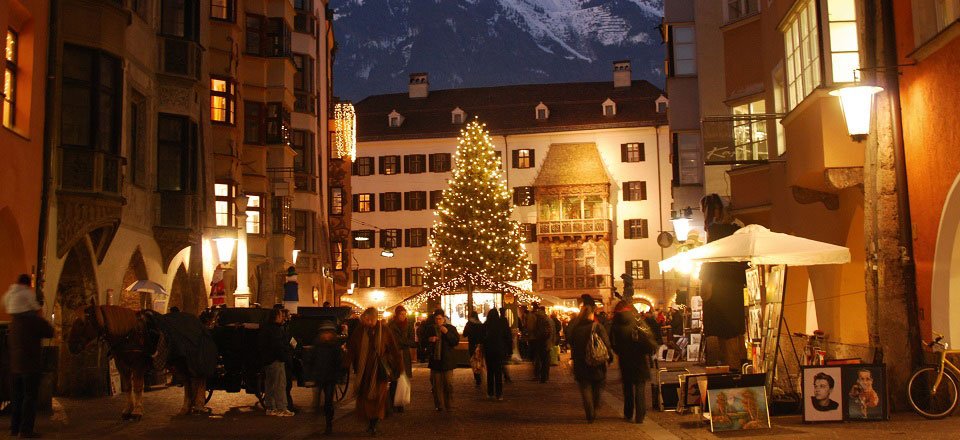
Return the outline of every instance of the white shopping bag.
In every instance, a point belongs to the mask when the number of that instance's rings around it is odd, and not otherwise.
[[[401,374],[398,379],[397,387],[395,397],[393,402],[394,406],[405,406],[411,402],[411,386],[409,378],[406,374]]]

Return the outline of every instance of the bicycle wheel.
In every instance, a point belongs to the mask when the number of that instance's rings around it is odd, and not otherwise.
[[[932,388],[938,377],[939,369],[932,367],[925,367],[916,371],[911,378],[908,387],[908,395],[911,405],[917,413],[929,419],[941,419],[951,414],[958,402],[958,381],[952,374],[945,372],[935,392]]]

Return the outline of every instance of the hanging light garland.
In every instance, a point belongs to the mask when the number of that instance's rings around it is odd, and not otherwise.
[[[356,119],[354,107],[349,101],[336,103],[334,107],[334,121],[335,127],[334,146],[338,158],[344,158],[349,157],[350,162],[354,160],[356,156]]]
[[[457,277],[438,284],[433,287],[403,301],[403,305],[411,310],[418,310],[431,299],[436,299],[448,294],[465,292],[468,279],[474,289],[513,295],[519,303],[529,303],[541,301],[540,297],[521,287],[512,282],[501,283],[481,274],[465,273]]]

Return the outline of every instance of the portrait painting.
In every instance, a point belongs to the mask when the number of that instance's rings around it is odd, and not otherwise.
[[[846,420],[885,420],[887,415],[887,406],[884,367],[875,365],[846,365],[842,367],[842,385]]]
[[[803,422],[843,421],[843,392],[841,367],[836,367],[804,367],[802,372]]]
[[[760,271],[758,267],[751,267],[745,271],[746,277],[747,288],[749,296],[747,304],[756,303],[761,301]]]
[[[751,386],[750,387],[707,389],[707,397],[710,409],[712,432],[725,431],[735,431],[766,428],[770,428],[770,422],[765,386]]]
[[[705,374],[685,374],[682,379],[680,394],[681,399],[680,406],[686,408],[701,406],[703,402],[703,395],[702,391],[706,389],[706,381]],[[701,384],[699,379],[704,379]]]

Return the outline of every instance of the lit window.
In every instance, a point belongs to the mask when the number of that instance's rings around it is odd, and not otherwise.
[[[247,213],[246,230],[248,234],[261,234],[262,228],[262,224],[261,222],[263,211],[261,196],[257,195],[248,195],[246,215]]]
[[[343,215],[343,202],[344,192],[342,187],[331,187],[330,202],[331,200],[330,213],[332,215]]]
[[[733,122],[733,136],[737,161],[768,160],[766,119],[754,117],[752,116],[765,114],[765,102],[761,100],[737,106],[732,109],[734,117]]]
[[[354,212],[372,212],[374,205],[373,194],[367,193],[362,194],[354,194]]]
[[[235,0],[211,0],[210,17],[217,20],[230,21],[234,21]]]
[[[226,183],[216,183],[214,187],[215,191],[215,214],[217,226],[234,226],[234,186]]]
[[[400,156],[396,155],[389,156],[382,156],[379,158],[380,162],[380,174],[387,175],[392,175],[399,174],[401,170],[400,167]]]
[[[400,241],[401,229],[384,229],[380,231],[380,248],[395,248],[400,247],[401,243]]]
[[[211,102],[211,121],[229,124],[234,124],[235,120],[235,109],[236,103],[235,88],[235,84],[231,79],[217,78],[211,78],[211,92],[210,96]]]
[[[626,263],[626,272],[632,276],[634,280],[650,279],[650,275],[649,260],[628,260]]]
[[[532,149],[519,149],[513,151],[513,168],[518,169],[523,169],[532,168],[534,165],[535,151]]]
[[[3,90],[3,123],[5,127],[13,128],[15,121],[16,86],[18,70],[18,34],[9,28],[6,35],[5,50],[4,77]]]
[[[827,0],[828,12],[830,52],[833,82],[838,83],[855,81],[856,70],[860,68],[858,37],[856,18],[856,8],[854,0]]]
[[[693,26],[675,26],[671,28],[671,59],[673,68],[672,75],[696,75],[696,51],[695,32]]]
[[[645,161],[645,143],[627,143],[625,144],[621,144],[621,162],[641,162]]]
[[[333,270],[338,271],[344,270],[345,266],[345,254],[344,243],[341,241],[334,241],[332,244],[332,252]]]
[[[703,162],[701,158],[700,139],[698,133],[675,133],[675,143],[677,147],[676,156],[679,162],[675,179],[679,185],[698,185],[702,183],[702,178]],[[646,193],[644,188],[644,199]]]
[[[788,98],[788,108],[792,109],[821,84],[820,72],[821,64],[815,0],[805,0],[803,4],[789,20],[783,30],[785,46],[785,57]]]

